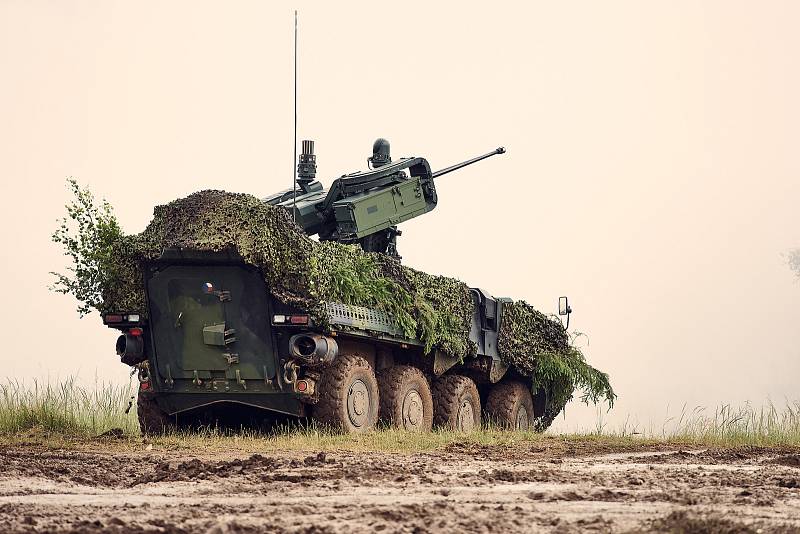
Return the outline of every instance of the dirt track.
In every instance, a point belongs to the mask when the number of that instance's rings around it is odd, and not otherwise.
[[[80,452],[15,446],[0,448],[0,532],[169,532],[247,533],[252,532],[424,532],[447,531],[490,532],[642,532],[800,532],[800,455],[797,450],[759,449],[715,450],[613,450],[599,443],[569,443],[554,438],[513,448],[453,445],[441,452],[413,454],[361,453],[233,453],[191,456],[184,453],[151,451],[103,452],[121,447],[99,445]]]

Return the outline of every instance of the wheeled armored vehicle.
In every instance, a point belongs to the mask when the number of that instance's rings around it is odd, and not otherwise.
[[[498,352],[498,335],[506,301],[478,288],[471,289],[473,312],[469,339],[478,348],[473,358],[426,350],[424,341],[406,337],[390,315],[380,310],[334,302],[323,303],[329,322],[318,325],[308,310],[285,304],[273,296],[258,268],[243,261],[234,251],[212,252],[167,247],[160,256],[141,265],[148,310],[103,313],[104,324],[121,331],[115,348],[122,361],[137,368],[139,381],[138,414],[143,433],[158,433],[221,407],[233,413],[246,407],[269,414],[300,418],[311,417],[322,425],[350,432],[370,431],[380,422],[411,431],[429,431],[433,426],[467,432],[487,421],[509,428],[543,430],[564,406],[554,404],[546,386],[532,394],[531,380],[503,362]],[[326,190],[315,180],[316,164],[312,142],[304,140],[295,187],[263,199],[266,203],[285,208],[306,233],[399,258],[396,245],[399,223],[432,210],[438,202],[434,178],[503,151],[502,148],[434,173],[424,158],[391,159],[388,142],[380,138],[374,145],[369,170],[340,177]],[[561,312],[570,312],[564,301]]]

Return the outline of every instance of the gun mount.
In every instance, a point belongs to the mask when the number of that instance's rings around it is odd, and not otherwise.
[[[434,172],[424,157],[408,157],[392,162],[389,142],[379,138],[373,145],[373,155],[368,160],[369,170],[350,173],[337,178],[326,191],[316,179],[316,159],[313,141],[302,141],[302,154],[298,157],[298,175],[295,188],[277,193],[262,200],[269,204],[278,205],[288,210],[308,235],[319,235],[320,240],[332,240],[349,244],[359,243],[366,252],[379,252],[399,258],[395,242],[401,233],[397,228],[398,224],[433,210],[438,202],[434,179],[505,151],[502,147],[488,153]]]

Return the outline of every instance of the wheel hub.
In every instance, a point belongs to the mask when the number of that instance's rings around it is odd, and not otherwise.
[[[457,429],[460,431],[468,432],[473,430],[475,426],[474,410],[472,404],[467,400],[463,400],[459,406],[457,416]]]
[[[523,406],[519,406],[517,413],[515,424],[515,430],[527,430],[529,427],[529,417],[526,408]]]
[[[347,412],[350,422],[356,427],[360,427],[367,423],[371,401],[368,389],[365,383],[360,379],[353,382],[349,389],[347,397]]]
[[[403,401],[402,410],[403,420],[405,429],[414,430],[419,428],[423,420],[423,408],[422,399],[418,391],[414,390],[410,390],[406,395]]]

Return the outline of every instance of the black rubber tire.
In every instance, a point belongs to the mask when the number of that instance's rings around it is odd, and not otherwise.
[[[446,430],[457,431],[470,431],[480,429],[481,417],[481,408],[480,397],[476,385],[470,378],[459,375],[445,375],[435,381],[432,388],[434,408],[434,417],[433,422],[435,426]],[[467,402],[471,411],[472,421],[471,426],[467,418],[471,414],[467,410]]]
[[[428,432],[432,429],[433,417],[433,400],[428,381],[421,369],[412,366],[398,365],[383,370],[377,375],[380,397],[380,417],[387,425],[404,430],[422,432]]]
[[[177,427],[176,422],[174,417],[170,417],[168,413],[161,409],[155,401],[150,395],[143,395],[140,391],[137,398],[137,416],[142,435],[162,435],[171,433],[176,431]]]
[[[535,418],[533,400],[529,387],[521,382],[509,380],[498,383],[492,386],[487,399],[485,411],[488,421],[505,429],[518,430],[528,430],[533,427]]]
[[[348,433],[361,433],[373,430],[378,420],[379,406],[379,395],[378,384],[373,369],[363,357],[341,353],[323,373],[318,385],[319,401],[313,406],[312,415],[315,421],[324,427]],[[353,393],[354,386],[358,390]]]

